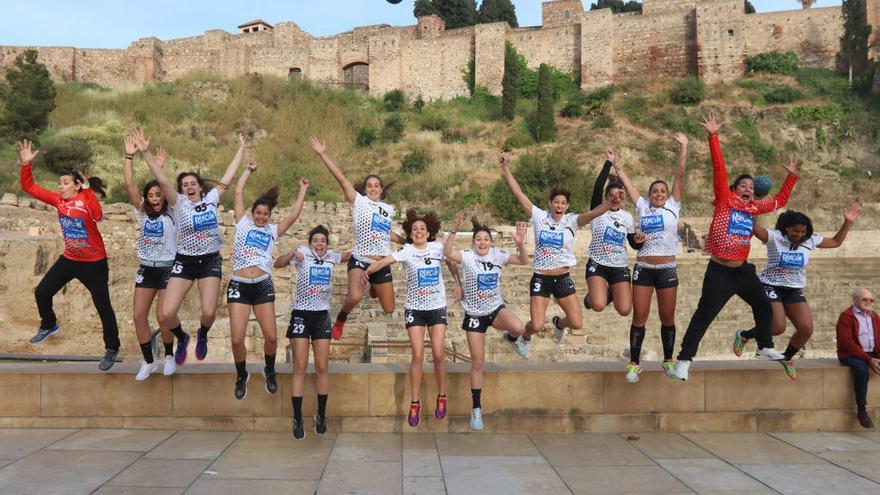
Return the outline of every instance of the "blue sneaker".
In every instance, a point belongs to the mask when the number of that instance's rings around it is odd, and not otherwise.
[[[208,351],[208,341],[207,332],[198,331],[197,336],[196,348],[195,349],[196,358],[200,361],[204,360],[206,358]]]
[[[177,347],[174,356],[175,362],[177,366],[181,366],[185,363],[187,359],[188,349],[188,344],[192,338],[188,334],[184,334],[186,339],[178,339]]]
[[[44,342],[49,337],[61,331],[61,330],[58,324],[56,324],[50,329],[46,329],[40,328],[35,336],[30,339],[31,344],[40,344]]]
[[[471,414],[471,418],[470,423],[472,430],[483,430],[482,412],[481,408],[473,408]]]

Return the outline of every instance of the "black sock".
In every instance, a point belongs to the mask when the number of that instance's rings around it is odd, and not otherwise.
[[[201,325],[200,323],[200,326],[198,330],[198,336],[201,338],[206,338],[207,335],[211,327],[209,324],[209,326]]]
[[[471,392],[472,392],[472,396],[473,408],[481,408],[481,389],[473,389],[472,387]]]
[[[794,347],[790,344],[789,344],[786,349],[784,353],[785,360],[788,361],[792,360],[792,359],[799,351],[799,349]]]
[[[638,364],[640,359],[640,353],[643,341],[645,337],[646,331],[645,326],[637,327],[632,324],[630,331],[630,358],[631,362]]]
[[[179,340],[177,341],[181,341],[185,339],[187,335],[186,334],[182,329],[181,325],[178,325],[178,326],[172,329],[171,331],[174,336]]]
[[[667,361],[672,360],[674,349],[676,330],[675,325],[665,326],[667,325],[661,325],[661,339],[663,348],[664,358]]]
[[[510,342],[516,342],[517,340],[517,338],[513,337],[509,332],[505,334],[506,339]]]
[[[860,412],[866,412],[866,406],[861,405],[857,405],[857,411]]]
[[[163,342],[164,351],[164,355],[167,356],[173,356],[174,352],[173,346],[173,342],[169,343],[165,343]]]
[[[326,417],[326,407],[328,398],[328,394],[317,394],[318,409],[317,412],[318,416],[322,418]]]
[[[236,371],[239,378],[245,377],[247,375],[246,366],[246,361],[241,361],[243,362],[235,362]]]
[[[740,332],[740,336],[743,338],[748,339],[755,339],[756,335],[755,328],[753,328],[748,330]]]
[[[336,317],[337,321],[347,322],[348,313],[342,310],[340,310]]]
[[[294,414],[294,419],[297,421],[302,421],[302,406],[303,396],[291,396]]]
[[[276,355],[274,354],[271,355],[267,354],[265,356],[265,360],[266,366],[265,368],[267,372],[275,372],[275,361]]]
[[[145,362],[149,363],[153,363],[154,359],[152,350],[152,346],[150,342],[144,344],[140,344],[140,348]]]

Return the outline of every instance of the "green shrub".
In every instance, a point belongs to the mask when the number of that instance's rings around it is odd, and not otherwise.
[[[426,103],[421,94],[419,94],[417,98],[414,102],[413,104],[413,108],[417,113],[421,113],[426,105]]]
[[[746,63],[747,71],[751,73],[761,72],[765,73],[787,75],[792,75],[796,73],[801,65],[797,54],[792,51],[783,52],[771,51],[746,58]]]
[[[55,173],[60,174],[67,170],[75,169],[88,175],[94,153],[90,145],[87,141],[78,139],[70,139],[52,143],[45,147],[38,156],[36,160],[38,164]]]
[[[592,127],[595,129],[610,128],[614,126],[614,122],[611,116],[606,114],[602,114],[595,117],[593,121]]]
[[[514,133],[506,139],[501,148],[505,151],[509,151],[513,149],[522,148],[526,148],[536,143],[535,142],[532,136],[523,123],[514,127]]]
[[[467,142],[467,137],[463,130],[456,128],[449,128],[443,130],[441,134],[441,139],[443,143],[463,142]]]
[[[839,102],[845,100],[851,96],[847,78],[839,76],[827,69],[821,68],[804,68],[797,71],[795,77],[799,84],[808,90],[812,96],[831,99]]]
[[[422,130],[435,131],[442,131],[449,127],[450,123],[441,113],[430,113],[423,116],[420,122],[420,127]]]
[[[403,91],[400,89],[394,89],[384,94],[383,99],[383,103],[385,111],[390,112],[398,112],[405,108],[405,97]]]
[[[583,104],[590,104],[606,102],[610,101],[613,95],[614,89],[613,85],[608,85],[583,95]]]
[[[403,157],[401,161],[400,170],[401,172],[409,174],[418,174],[427,170],[432,163],[432,159],[424,150],[414,150]]]
[[[378,137],[377,130],[372,126],[368,125],[358,128],[356,136],[356,142],[358,146],[365,148],[371,147]]]
[[[394,113],[386,118],[382,132],[382,139],[387,142],[391,142],[395,143],[400,141],[403,137],[405,130],[405,122],[402,116],[398,113]]]
[[[627,118],[631,122],[635,124],[643,124],[646,120],[647,98],[640,96],[628,96],[623,99],[620,104],[620,110]]]
[[[568,100],[559,113],[561,116],[567,118],[577,118],[581,117],[582,113],[582,108],[580,103],[574,101]]]
[[[761,139],[755,119],[749,115],[745,115],[736,122],[735,126],[741,135],[747,148],[757,161],[766,164],[771,164],[777,161],[778,157],[778,151],[770,144],[765,142]]]
[[[801,92],[789,86],[782,85],[784,86],[774,86],[762,93],[763,100],[768,103],[789,103],[803,98],[805,96]]]
[[[795,105],[786,112],[786,117],[794,124],[799,126],[820,125],[842,120],[844,116],[844,112],[840,105],[834,104],[826,105]]]
[[[675,88],[671,91],[670,96],[672,102],[681,105],[697,105],[705,98],[705,83],[700,79],[694,76],[689,76],[677,82]]]

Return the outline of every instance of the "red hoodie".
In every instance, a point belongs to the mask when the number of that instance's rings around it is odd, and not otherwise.
[[[41,201],[57,208],[61,229],[65,244],[64,257],[74,261],[81,261],[85,262],[98,261],[106,258],[106,253],[103,241],[96,224],[102,220],[102,209],[94,193],[90,188],[82,189],[74,198],[65,200],[59,194],[37,186],[34,182],[30,163],[25,163],[21,168],[20,178],[23,191],[33,197]]]
[[[725,260],[747,260],[750,249],[750,240],[753,234],[754,215],[768,213],[785,206],[797,179],[796,175],[788,174],[779,192],[771,198],[760,200],[751,200],[746,203],[729,188],[725,165],[717,134],[713,134],[708,137],[713,169],[714,208],[714,214],[707,237],[705,251]]]

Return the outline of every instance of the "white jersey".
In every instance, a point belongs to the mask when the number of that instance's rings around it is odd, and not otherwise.
[[[573,213],[566,214],[559,221],[555,221],[548,211],[533,206],[531,222],[533,222],[535,239],[534,270],[541,271],[573,266],[577,264],[573,248],[575,234],[579,228],[577,221],[578,215]]]
[[[136,209],[140,225],[140,235],[136,244],[136,252],[139,259],[143,261],[153,262],[174,261],[177,250],[176,238],[177,230],[172,217],[173,211],[170,207],[167,213],[152,219],[143,211],[143,200],[140,207]]]
[[[193,203],[184,194],[178,194],[177,201],[174,207],[175,218],[178,231],[177,246],[178,253],[189,256],[196,256],[218,252],[223,244],[217,214],[217,208],[219,204],[219,194],[217,189],[211,189],[199,202]]]
[[[511,254],[492,246],[486,256],[479,256],[475,251],[467,250],[461,252],[461,273],[463,293],[461,304],[465,312],[471,316],[485,316],[490,314],[503,304],[500,285],[502,267],[507,264]]]
[[[444,245],[439,242],[428,242],[425,250],[418,250],[411,244],[406,244],[399,250],[392,254],[395,260],[403,264],[407,279],[407,291],[404,308],[410,310],[433,310],[447,307],[446,295],[441,266],[445,259],[444,252]]]
[[[647,240],[638,252],[638,256],[674,256],[678,254],[678,222],[681,208],[681,204],[670,195],[662,207],[653,207],[648,199],[640,196],[636,202],[636,209],[640,217],[640,229],[644,234]]]
[[[767,265],[760,275],[761,282],[768,285],[796,288],[804,288],[806,284],[806,268],[812,251],[825,239],[821,236],[814,234],[795,249],[791,249],[791,243],[781,231],[768,229],[767,251],[768,255]]]
[[[291,310],[312,311],[329,311],[332,295],[332,277],[335,266],[340,264],[342,257],[340,253],[330,250],[320,257],[316,255],[306,246],[302,246],[297,249],[297,253],[303,254],[303,261],[299,261],[296,257],[291,258],[290,264],[296,267],[295,292],[291,306]]]
[[[617,211],[607,211],[595,219],[590,223],[592,236],[588,251],[589,258],[600,265],[611,267],[620,268],[628,266],[628,257],[626,245],[627,234],[635,234],[633,216],[628,212],[622,209]]]
[[[274,243],[278,238],[278,229],[277,224],[268,224],[262,227],[257,226],[245,213],[236,225],[232,256],[232,266],[234,271],[250,267],[257,267],[266,273],[271,273]]]
[[[355,243],[352,253],[359,260],[369,263],[373,261],[367,256],[378,256],[383,257],[391,254],[390,241],[391,227],[395,209],[386,203],[378,201],[373,201],[360,193],[356,193],[356,197],[352,209],[352,214],[354,227]]]

